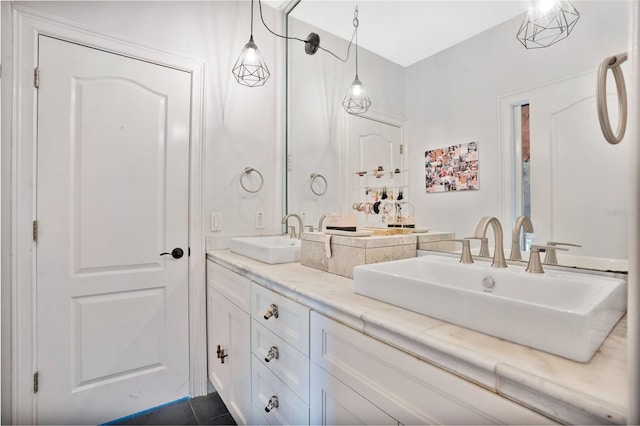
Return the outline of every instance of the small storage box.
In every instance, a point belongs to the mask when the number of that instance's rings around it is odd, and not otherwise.
[[[417,257],[417,235],[370,236],[366,237],[356,237],[336,235],[331,235],[330,245],[331,251],[331,257],[327,256],[325,245],[329,235],[324,233],[304,233],[302,237],[301,260],[302,265],[350,278],[353,278],[354,266]]]

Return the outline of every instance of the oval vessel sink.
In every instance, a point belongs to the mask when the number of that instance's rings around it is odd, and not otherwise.
[[[505,269],[491,268],[488,263],[460,264],[457,258],[433,255],[397,261],[357,266],[354,271],[354,291],[359,294],[517,343],[582,362],[588,362],[626,310],[627,284],[623,279],[570,272],[548,270],[543,274],[532,274],[525,272],[523,267],[511,266]]]

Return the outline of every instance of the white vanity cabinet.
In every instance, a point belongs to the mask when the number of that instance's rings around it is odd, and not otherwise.
[[[249,313],[250,307],[250,281],[212,262],[207,262],[207,315],[208,377],[238,424],[252,424],[250,399],[251,387],[251,363],[250,330],[251,318]]]
[[[238,424],[515,424],[552,424],[551,420],[499,395],[315,311],[215,263],[208,261],[208,300],[207,304],[209,377]]]
[[[549,419],[472,383],[315,312],[311,313],[311,361],[319,367],[312,367],[311,384],[311,424],[334,424],[343,422],[371,424],[375,423],[426,424],[548,424],[552,423]],[[345,386],[327,386],[333,380]]]

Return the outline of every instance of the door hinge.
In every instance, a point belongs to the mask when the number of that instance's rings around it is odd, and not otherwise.
[[[34,70],[34,86],[35,88],[39,88],[40,80],[40,76],[39,67],[36,67]]]
[[[36,243],[38,240],[38,222],[39,221],[35,220],[33,222],[33,239]]]
[[[403,144],[400,144],[400,154],[403,154],[403,150],[404,152],[403,148]]]
[[[39,372],[35,372],[33,376],[33,392],[34,394],[38,392],[39,384]]]

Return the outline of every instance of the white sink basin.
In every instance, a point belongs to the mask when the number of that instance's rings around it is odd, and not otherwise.
[[[588,362],[626,310],[627,287],[626,280],[571,272],[547,271],[543,274],[532,274],[525,272],[523,267],[510,266],[506,269],[491,268],[488,263],[460,264],[457,258],[432,255],[384,263],[357,266],[354,271],[354,292],[423,314],[580,362]],[[495,285],[491,288],[485,287],[491,280]]]
[[[301,241],[297,239],[292,239],[288,235],[284,236],[243,237],[235,238],[230,239],[230,247],[231,251],[262,262],[270,264],[287,263],[300,261],[301,251]]]

